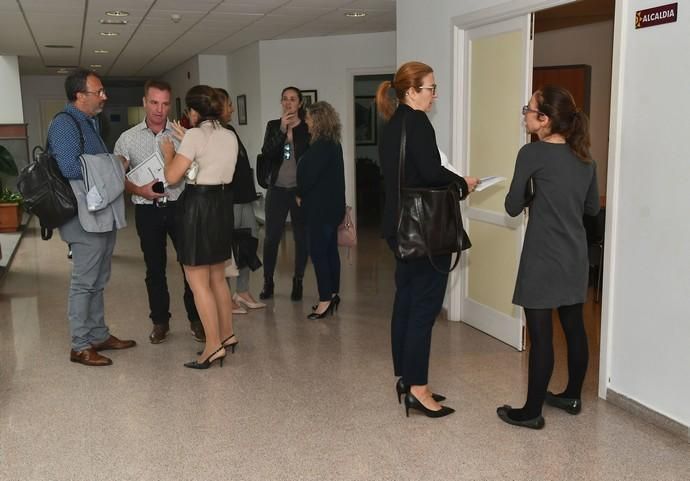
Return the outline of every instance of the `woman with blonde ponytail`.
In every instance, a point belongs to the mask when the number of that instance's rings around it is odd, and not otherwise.
[[[479,179],[472,177],[461,177],[442,167],[433,127],[427,116],[436,98],[437,87],[432,68],[422,62],[407,62],[399,68],[393,80],[380,83],[375,99],[379,113],[388,122],[384,129],[379,147],[386,195],[383,217],[383,235],[395,253],[399,194],[398,178],[401,140],[404,131],[406,136],[404,179],[400,179],[401,187],[439,187],[457,183],[464,199],[476,186]],[[446,289],[448,274],[438,271],[427,258],[404,260],[396,258],[396,291],[391,324],[391,335],[394,372],[397,377],[396,390],[399,403],[403,395],[407,414],[411,408],[431,417],[441,417],[455,412],[452,408],[438,404],[446,398],[432,392],[428,385],[428,372],[432,326],[441,309]],[[449,270],[451,255],[434,256],[433,263],[441,270]]]
[[[513,299],[514,304],[523,306],[531,343],[529,359],[529,374],[527,400],[523,408],[515,409],[508,405],[500,406],[496,412],[502,420],[510,424],[535,429],[544,427],[543,402],[575,415],[581,411],[581,392],[588,362],[587,339],[583,322],[583,304],[586,299],[589,265],[583,215],[596,215],[600,208],[595,164],[591,158],[587,116],[577,108],[570,92],[558,86],[546,86],[535,92],[528,104],[521,109],[527,131],[538,136],[539,141],[524,145],[518,155],[511,185],[505,201],[506,212],[515,218],[529,204],[530,212]],[[552,338],[552,311],[558,309],[559,318],[566,337],[569,379],[566,389],[559,395],[547,391],[554,364]],[[532,195],[527,195],[527,187],[531,182],[535,188]]]

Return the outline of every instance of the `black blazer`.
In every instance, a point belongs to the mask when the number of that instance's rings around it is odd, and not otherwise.
[[[339,225],[343,220],[345,213],[345,190],[344,167],[342,148],[340,144],[325,140],[316,140],[302,156],[297,167],[297,194],[302,200],[302,210],[308,225]]]
[[[404,118],[406,123],[405,177],[402,181],[403,187],[444,187],[454,182],[458,183],[463,199],[469,194],[467,184],[463,178],[442,167],[433,127],[426,114],[422,111],[415,110],[405,104],[400,104],[388,124],[384,127],[381,141],[379,145],[379,151],[384,179],[385,201],[383,216],[383,237],[387,239],[394,237],[397,229],[399,196],[398,183],[399,159],[402,128]]]
[[[250,203],[256,200],[257,195],[251,168],[246,149],[233,126],[227,123],[226,128],[234,132],[237,138],[238,144],[238,154],[237,161],[233,178],[231,185],[233,190],[233,203],[238,204]]]
[[[271,167],[271,172],[269,184],[271,186],[275,185],[281,165],[283,161],[283,148],[288,135],[280,130],[280,119],[269,121],[266,127],[265,136],[262,148],[262,154]],[[310,135],[306,124],[303,120],[297,127],[293,128],[293,141],[295,148],[295,159],[299,164],[300,158],[309,146]]]

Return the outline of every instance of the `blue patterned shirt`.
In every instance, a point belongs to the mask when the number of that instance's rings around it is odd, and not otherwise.
[[[79,131],[72,118],[66,115],[59,115],[52,121],[48,130],[48,148],[53,154],[63,175],[68,179],[82,179],[79,157],[82,153],[80,136]],[[95,117],[89,117],[69,102],[63,111],[71,113],[78,120],[84,136],[84,153],[93,154],[106,153],[107,149],[100,136],[98,122]]]

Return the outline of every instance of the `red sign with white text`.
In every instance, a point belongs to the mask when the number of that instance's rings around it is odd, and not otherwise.
[[[668,23],[677,22],[677,3],[674,3],[643,10],[637,11],[635,17],[635,28],[638,29]]]

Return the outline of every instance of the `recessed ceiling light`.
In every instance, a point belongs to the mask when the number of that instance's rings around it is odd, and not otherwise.
[[[103,66],[100,64],[90,64],[90,67],[93,68],[100,68]]]
[[[101,37],[102,36],[109,37],[119,36],[119,33],[115,32],[105,31],[107,32],[100,32]]]
[[[51,48],[55,49],[64,48],[74,48],[74,46],[70,45],[51,44],[44,45],[45,48]]]
[[[129,15],[129,12],[118,10],[114,10],[112,11],[108,11],[104,13],[108,16],[119,17],[125,17]]]
[[[61,74],[67,74],[69,71],[67,69],[63,68],[56,70],[56,73]]]
[[[110,52],[107,50],[101,49],[97,49],[93,51],[96,54],[107,54]]]
[[[128,23],[127,20],[115,19],[99,19],[99,23],[103,24],[112,25],[125,25]]]
[[[362,11],[350,11],[343,14],[347,17],[354,18],[358,18],[363,17],[367,15],[367,13]]]

